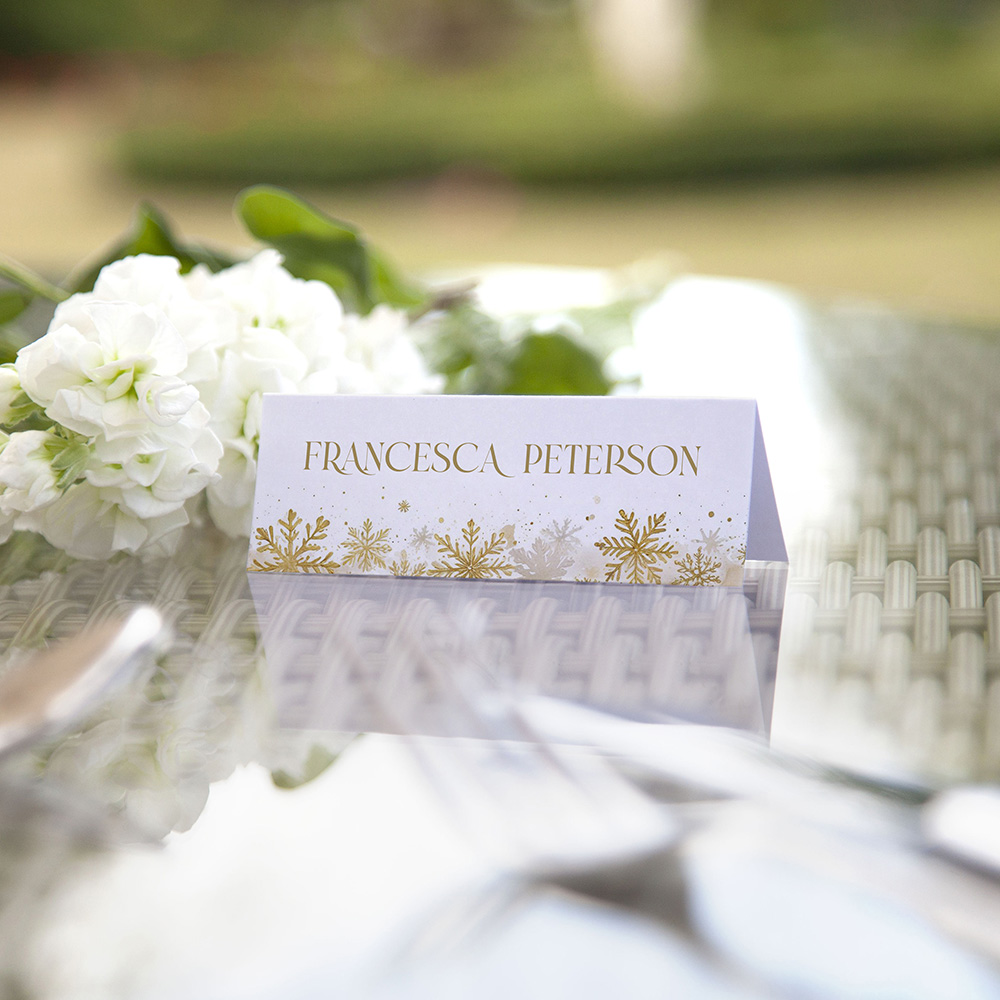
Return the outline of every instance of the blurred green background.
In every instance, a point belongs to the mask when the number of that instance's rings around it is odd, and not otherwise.
[[[0,249],[50,273],[67,268],[124,229],[132,202],[148,196],[190,234],[230,243],[240,239],[228,213],[235,191],[251,182],[281,183],[357,224],[412,269],[506,261],[614,266],[656,255],[677,268],[790,282],[817,295],[874,298],[921,312],[1000,320],[1000,5],[986,0],[252,0],[43,1],[0,7],[0,175],[4,180]]]

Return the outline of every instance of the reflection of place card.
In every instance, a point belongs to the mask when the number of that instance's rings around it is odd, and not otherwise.
[[[248,574],[266,661],[265,681],[278,725],[284,728],[359,732],[372,731],[483,738],[484,726],[469,710],[469,697],[484,693],[482,664],[489,663],[488,683],[516,689],[519,699],[539,694],[634,718],[671,719],[739,728],[762,734],[769,731],[787,563],[769,562],[751,568],[740,587],[689,588],[519,581],[483,581],[264,573]]]
[[[554,579],[705,586],[739,584],[746,559],[786,559],[755,402],[751,400],[657,399],[633,397],[335,396],[266,395],[264,401],[249,569],[258,571],[366,574],[487,579]]]

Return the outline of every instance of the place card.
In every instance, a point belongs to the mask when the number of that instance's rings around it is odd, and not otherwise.
[[[256,493],[248,569],[263,572],[384,575],[437,578],[555,580],[706,587],[740,585],[746,560],[787,560],[756,405],[754,400],[626,397],[274,395],[264,395]]]

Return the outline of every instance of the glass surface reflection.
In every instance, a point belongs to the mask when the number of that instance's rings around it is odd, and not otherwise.
[[[705,316],[690,284],[665,333],[703,355],[722,351],[722,330],[757,330],[731,374],[742,394],[757,393],[791,560],[787,583],[781,566],[750,566],[744,587],[696,591],[662,587],[258,576],[246,578],[246,543],[201,530],[171,559],[19,564],[8,546],[0,595],[1,671],[12,669],[36,648],[143,603],[156,607],[173,629],[173,642],[131,685],[59,738],[5,761],[0,778],[0,983],[11,996],[162,996],[166,984],[186,983],[171,994],[209,996],[203,958],[227,995],[234,969],[267,960],[281,975],[327,956],[332,936],[358,947],[399,913],[405,878],[420,878],[409,896],[414,912],[446,884],[460,840],[441,818],[419,825],[420,783],[400,741],[379,737],[356,741],[336,766],[292,792],[274,787],[274,772],[304,780],[315,745],[335,753],[334,729],[462,735],[464,678],[484,679],[508,695],[547,695],[644,721],[702,721],[771,735],[772,746],[953,784],[1000,774],[1000,343],[976,332],[909,323],[873,312],[819,313],[796,308],[771,342],[763,324],[740,328],[736,297],[699,342],[684,324]],[[805,798],[799,784],[777,804],[727,758],[681,752],[691,728],[620,724],[667,740],[670,788],[709,774],[735,782],[711,823],[683,839],[691,899],[701,896],[725,955],[740,957],[753,929],[784,921],[775,975],[802,957],[792,934],[806,912],[830,913],[815,877],[833,857],[857,885],[890,895],[997,961],[998,884],[927,850],[916,815],[929,788],[900,805],[899,786],[868,786],[833,770]],[[831,784],[850,778],[840,791],[860,795],[848,829],[787,806],[841,803]],[[838,946],[838,969],[854,969],[849,951],[890,962],[878,928]],[[782,897],[749,876],[800,858]],[[912,972],[927,951],[924,937],[909,939],[896,971]],[[721,311],[724,282],[704,287]],[[989,819],[957,824],[988,836]],[[747,900],[768,902],[766,917],[743,908]],[[225,937],[231,926],[247,928],[238,942]],[[845,909],[844,932],[862,925]],[[321,963],[324,996],[333,974]],[[766,785],[788,789],[785,774]],[[834,940],[826,927],[810,940]]]
[[[608,711],[651,720],[680,719],[766,733],[770,724],[787,563],[763,563],[749,566],[743,587],[665,587],[544,582],[399,579],[248,573],[267,659],[268,675],[280,725],[293,728],[477,736],[463,729],[460,672],[472,670],[512,693],[565,699]]]

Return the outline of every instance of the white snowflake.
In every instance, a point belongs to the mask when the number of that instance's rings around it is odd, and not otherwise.
[[[409,541],[409,544],[414,547],[425,551],[429,550],[434,545],[435,537],[427,525],[423,525],[412,530]]]
[[[519,547],[510,550],[510,556],[518,573],[526,579],[550,580],[562,578],[574,562],[575,552],[568,551],[568,546],[550,541],[541,534],[534,539],[530,549]]]

